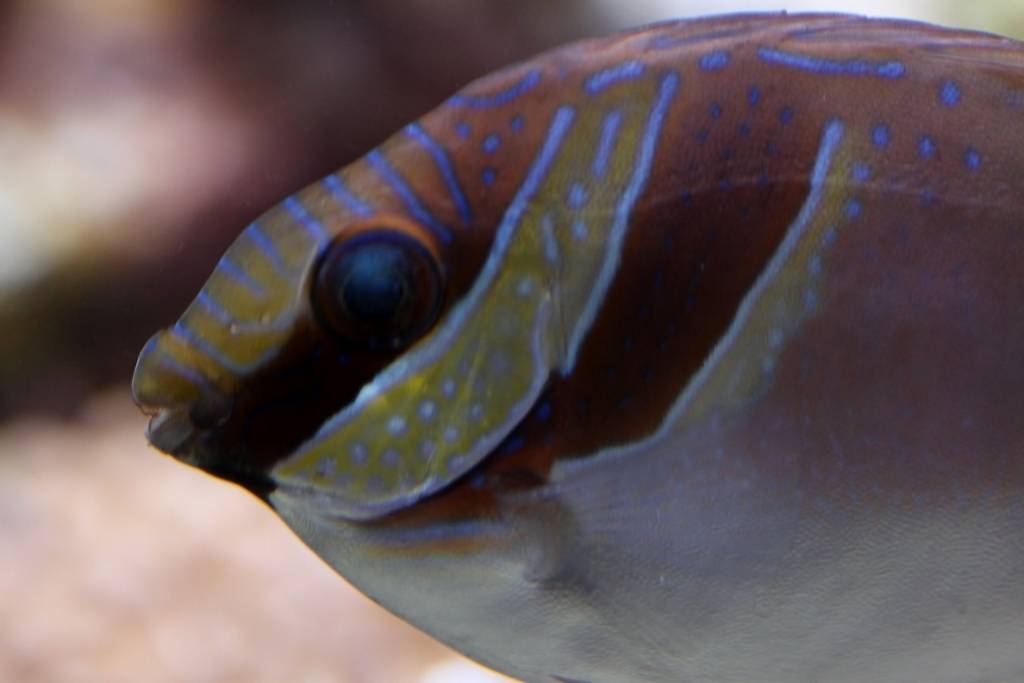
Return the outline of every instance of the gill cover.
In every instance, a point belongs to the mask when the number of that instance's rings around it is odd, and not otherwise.
[[[357,520],[372,519],[403,508],[447,486],[483,460],[529,412],[553,370],[568,372],[614,278],[632,207],[645,186],[660,128],[678,87],[678,76],[671,72],[631,72],[627,82],[613,69],[606,74],[597,74],[587,85],[591,99],[583,109],[565,105],[552,111],[543,142],[498,226],[489,256],[471,289],[441,320],[436,328],[364,386],[353,402],[326,422],[310,440],[275,466],[271,473],[281,495],[314,498],[321,514]]]

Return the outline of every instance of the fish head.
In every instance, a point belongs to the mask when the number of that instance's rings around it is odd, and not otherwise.
[[[387,178],[402,177],[407,189],[418,182],[421,148],[406,134],[374,153],[375,163],[363,161],[292,196],[249,225],[227,250],[200,291],[175,324],[153,335],[139,355],[132,381],[133,399],[151,418],[147,437],[155,447],[195,466],[243,484],[261,494],[274,488],[269,469],[313,436],[324,422],[353,402],[371,380],[429,334],[464,293],[488,235],[464,227],[458,240],[433,217],[445,214],[449,206],[431,207],[428,199],[417,200],[418,216],[409,210]]]
[[[481,462],[536,405],[554,367],[566,364],[564,318],[571,306],[577,318],[586,302],[587,277],[566,289],[557,277],[560,246],[552,227],[567,220],[538,208],[545,197],[561,208],[567,195],[585,192],[554,173],[555,155],[574,122],[573,112],[546,101],[538,72],[522,68],[504,72],[456,97],[348,167],[292,195],[250,224],[227,250],[210,277],[178,321],[149,340],[138,359],[132,383],[133,399],[151,418],[147,437],[155,447],[199,468],[242,484],[264,498],[281,489],[342,518],[365,520],[393,512],[440,491]],[[517,115],[502,117],[501,126],[489,126],[495,105],[509,94],[535,99],[545,124],[530,130]],[[621,184],[629,169],[608,153],[606,182]],[[575,131],[580,144],[592,144],[597,119]],[[590,245],[579,239],[575,254],[601,254],[600,235]],[[591,201],[604,218],[614,214],[607,201]],[[600,263],[579,272],[595,280]],[[638,106],[633,117],[639,121],[646,110]],[[616,111],[616,122],[631,115]]]

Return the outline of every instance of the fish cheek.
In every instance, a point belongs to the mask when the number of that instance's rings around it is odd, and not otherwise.
[[[229,471],[236,470],[240,473],[262,475],[315,434],[324,422],[353,401],[361,388],[392,360],[392,354],[374,353],[349,354],[336,340],[312,323],[301,327],[276,360],[248,379],[237,395],[232,419],[207,436],[204,446],[209,452],[218,453],[225,462],[220,464]]]

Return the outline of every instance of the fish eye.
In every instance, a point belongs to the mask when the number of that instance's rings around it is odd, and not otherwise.
[[[436,319],[442,302],[444,288],[440,268],[430,249],[412,236],[400,230],[381,226],[334,242],[324,255],[315,279],[314,307],[325,326],[345,345],[370,350],[394,350],[408,345],[426,331]]]

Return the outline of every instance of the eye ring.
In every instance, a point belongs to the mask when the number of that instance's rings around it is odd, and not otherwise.
[[[398,217],[380,216],[366,224],[349,229],[327,248],[320,261],[314,278],[312,302],[320,322],[344,345],[354,349],[374,351],[392,351],[406,347],[425,333],[438,318],[444,298],[445,284],[435,245],[413,224]]]

